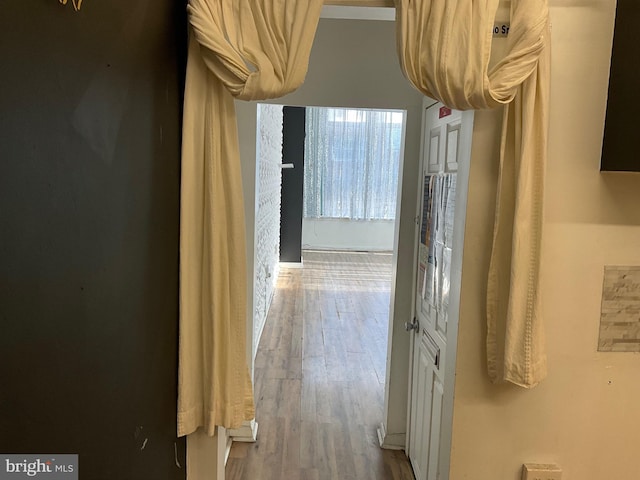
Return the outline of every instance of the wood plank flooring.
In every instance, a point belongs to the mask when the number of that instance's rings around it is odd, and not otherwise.
[[[304,251],[304,268],[282,268],[256,358],[256,419],[259,424],[258,441],[252,444],[234,443],[226,469],[227,480],[413,480],[412,471],[404,452],[381,450],[378,444],[376,429],[382,419],[386,359],[391,270],[391,254]]]

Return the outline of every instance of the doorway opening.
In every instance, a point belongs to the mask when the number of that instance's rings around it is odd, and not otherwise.
[[[399,67],[395,43],[395,27],[392,21],[367,18],[354,19],[322,18],[318,25],[305,82],[299,89],[274,103],[299,106],[343,106],[353,108],[400,109],[406,111],[404,152],[402,166],[402,203],[394,234],[397,255],[392,255],[392,274],[391,316],[389,330],[383,414],[377,438],[370,438],[370,446],[380,450],[378,445],[402,450],[406,448],[408,411],[410,335],[404,330],[404,323],[411,319],[413,301],[415,229],[416,202],[421,150],[422,95],[407,82]],[[257,103],[237,101],[236,107],[244,191],[249,267],[249,290],[253,287],[254,269],[270,276],[272,282],[277,277],[275,272],[260,268],[252,261],[256,243],[260,241],[254,230],[256,206],[260,203],[254,187],[260,176],[256,164],[256,140],[259,136],[256,115]],[[252,353],[253,344],[259,333],[251,315],[247,324],[247,358],[253,367]],[[283,436],[273,437],[260,425],[257,445],[261,448]],[[386,473],[363,477],[386,479],[394,477]],[[332,451],[341,452],[341,443],[334,441]],[[284,451],[286,457],[295,457],[295,451]],[[315,472],[305,472],[305,477],[314,478]],[[286,174],[297,171],[293,168],[281,170]],[[234,441],[239,440],[237,433],[231,431]],[[248,301],[253,302],[253,290],[248,295]],[[280,457],[280,447],[275,446],[276,453]],[[251,302],[249,312],[253,313],[255,309]],[[296,478],[282,474],[278,478]],[[258,408],[262,400],[257,396]],[[281,359],[275,362],[285,365]],[[285,413],[277,413],[280,418]]]
[[[406,114],[403,110],[386,110],[314,107],[292,107],[259,103],[256,118],[255,209],[253,213],[253,316],[251,353],[255,357],[281,266],[294,267],[303,265],[302,250],[361,252],[371,252],[391,258],[395,251],[394,241],[397,228],[396,218],[400,207],[399,197]]]
[[[391,467],[406,474],[402,478],[412,478],[408,462],[401,452],[380,450],[376,430],[383,418],[394,250],[406,117],[404,110],[386,110],[258,105],[256,154],[254,320],[252,349],[258,422],[263,442],[278,441],[285,452],[296,447],[301,449],[293,456],[301,469],[324,464],[322,444],[344,453],[326,465],[327,473],[350,473],[356,478],[378,478]],[[232,470],[235,456],[265,466],[264,450],[247,445],[236,445],[230,456]],[[284,252],[292,236],[299,252]],[[284,466],[284,457],[273,474],[297,465]],[[284,139],[275,136],[280,123]],[[283,144],[282,156],[278,155],[278,144]],[[278,249],[281,257],[275,261]]]

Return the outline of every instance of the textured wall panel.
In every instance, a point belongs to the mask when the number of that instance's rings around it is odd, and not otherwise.
[[[616,352],[640,352],[640,266],[605,266],[604,275],[600,330],[598,350]]]
[[[272,105],[260,105],[258,111],[259,118],[258,123],[258,136],[256,175],[256,214],[255,237],[254,319],[253,352],[254,358],[266,318],[273,293],[278,272],[279,258],[279,246],[281,195],[282,130],[283,120],[283,111],[282,106]]]

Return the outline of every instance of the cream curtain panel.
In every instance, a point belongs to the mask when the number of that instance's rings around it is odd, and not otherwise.
[[[293,0],[189,0],[188,11],[191,29],[185,90],[182,157],[180,271],[180,325],[178,411],[178,436],[186,435],[201,427],[212,436],[217,425],[233,428],[254,417],[253,396],[246,355],[246,260],[243,198],[234,99],[255,100],[279,97],[296,89],[304,81],[310,52],[322,5],[322,0],[297,1]]]
[[[487,357],[489,375],[494,382],[504,380],[526,387],[534,387],[546,374],[543,327],[541,318],[539,275],[543,186],[547,144],[549,81],[549,24],[547,0],[511,0],[511,26],[508,37],[508,52],[505,58],[490,69],[489,65],[492,43],[492,30],[499,0],[396,0],[399,54],[403,70],[410,81],[426,95],[456,109],[485,109],[505,105],[500,160],[500,169],[492,251],[487,294]]]
[[[82,1],[84,0],[72,0],[72,4],[74,8],[75,11],[79,11],[82,5]],[[60,3],[64,5],[68,4],[68,0],[59,0]]]

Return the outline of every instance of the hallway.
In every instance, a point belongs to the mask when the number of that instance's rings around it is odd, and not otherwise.
[[[404,452],[379,449],[376,430],[382,419],[383,409],[391,270],[391,254],[304,251],[304,268],[282,268],[274,298],[258,350],[255,367],[258,433],[258,441],[254,444],[234,443],[226,469],[227,480],[296,480],[414,479]]]

